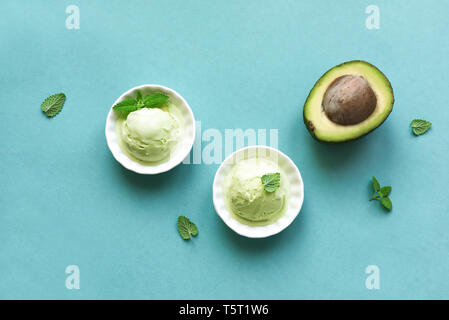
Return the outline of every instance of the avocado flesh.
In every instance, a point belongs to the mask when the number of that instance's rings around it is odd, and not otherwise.
[[[382,124],[392,110],[394,101],[393,91],[389,81],[381,71],[369,63],[364,61],[356,60],[341,64],[327,71],[316,83],[310,92],[304,106],[303,116],[305,124],[311,135],[320,141],[327,142],[342,142],[356,139],[367,134]],[[367,83],[375,96],[375,108],[371,106],[373,100],[372,97],[367,106],[362,106],[367,110],[362,110],[363,116],[355,117],[353,121],[339,121],[330,114],[329,110],[325,110],[326,102],[323,107],[324,98],[328,94],[328,90],[337,80],[348,76],[358,78],[363,78]],[[365,94],[358,92],[359,96]],[[352,91],[357,95],[357,91]],[[358,101],[356,98],[352,101]]]

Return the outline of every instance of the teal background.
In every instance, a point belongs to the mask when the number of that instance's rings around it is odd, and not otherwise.
[[[0,298],[11,299],[232,299],[334,299],[449,298],[449,172],[448,26],[449,1],[253,1],[24,1],[2,0],[0,27],[0,105]],[[181,165],[167,173],[156,176],[141,176],[125,170],[112,158],[104,136],[105,118],[114,100],[128,89],[144,83],[158,83],[176,89],[188,101],[204,130],[234,128],[279,129],[279,149],[289,155],[299,167],[305,183],[305,203],[295,223],[278,235],[260,240],[242,238],[226,227],[214,211],[212,200],[212,181],[218,165]],[[352,59],[364,59],[379,67],[392,82],[396,100],[392,114],[380,128],[363,139],[342,145],[322,145],[311,139],[302,122],[302,106],[315,81],[330,67]],[[386,213],[377,202],[369,202],[372,174],[384,185],[392,185],[393,212]],[[48,95],[59,92],[68,94],[64,109],[56,118],[46,119],[39,106]],[[176,232],[176,216],[187,215],[198,225],[200,235],[191,242],[184,242]],[[81,290],[65,289],[65,267],[72,264],[80,266]],[[67,5],[79,5],[81,16],[81,30],[67,30],[65,24]],[[414,117],[432,120],[433,128],[424,136],[414,137],[408,125]],[[367,30],[365,8],[372,3],[380,7],[380,30]],[[367,290],[365,269],[369,264],[380,267],[380,290]]]

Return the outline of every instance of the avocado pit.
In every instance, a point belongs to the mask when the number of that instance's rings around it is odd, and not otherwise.
[[[334,122],[341,125],[352,125],[357,124],[367,119],[372,114],[376,107],[377,103],[377,99],[373,90],[369,84],[362,76],[354,75],[345,75],[337,78],[330,84],[325,93],[322,102],[322,108],[329,119]]]

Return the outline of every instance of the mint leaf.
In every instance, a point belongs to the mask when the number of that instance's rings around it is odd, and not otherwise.
[[[139,102],[142,100],[142,95],[139,89],[138,91],[137,89],[136,94],[136,101]]]
[[[384,207],[390,211],[392,210],[392,203],[388,196],[391,192],[392,188],[393,187],[389,186],[380,187],[380,185],[376,178],[373,176],[372,178],[374,191],[375,191],[372,197],[369,199],[370,201],[375,200],[380,200],[381,203]]]
[[[390,193],[392,189],[392,187],[390,186],[384,186],[386,187],[382,187],[380,190],[380,194],[383,196],[381,197],[387,197]]]
[[[144,107],[144,103],[141,92],[139,91],[141,90],[137,90],[136,93],[136,100],[137,104],[136,102],[137,109],[143,108]]]
[[[167,95],[160,93],[152,93],[143,97],[139,89],[136,92],[136,99],[130,98],[125,99],[113,106],[113,109],[121,115],[119,116],[127,116],[131,112],[135,111],[144,107],[151,108],[156,108],[161,107],[165,105],[169,98]]]
[[[261,181],[264,187],[264,190],[270,193],[276,191],[280,186],[280,173],[273,173],[269,174],[266,174],[261,177]]]
[[[117,112],[122,116],[125,116],[131,112],[138,110],[138,108],[136,100],[132,98],[129,98],[125,99],[113,106],[113,109]]]
[[[192,240],[192,236],[196,236],[198,234],[198,230],[195,224],[188,219],[187,217],[183,216],[179,216],[177,222],[178,231],[181,236],[184,240]]]
[[[387,197],[385,197],[380,200],[382,205],[388,210],[391,211],[392,209],[392,204],[391,200]]]
[[[413,132],[416,136],[421,135],[428,131],[430,128],[432,124],[431,122],[424,120],[420,119],[416,119],[411,122],[411,125]]]
[[[373,188],[375,192],[378,192],[380,189],[380,185],[376,178],[373,176],[372,178]]]
[[[169,98],[167,95],[160,93],[152,93],[148,95],[147,94],[144,98],[143,96],[143,103],[145,107],[150,108],[157,108],[162,106],[167,102]]]
[[[53,117],[59,113],[61,111],[63,106],[66,99],[66,97],[64,93],[60,93],[50,96],[43,101],[41,105],[41,110],[45,113],[47,117]]]

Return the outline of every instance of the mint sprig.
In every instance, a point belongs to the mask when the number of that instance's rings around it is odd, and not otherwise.
[[[198,234],[198,230],[195,224],[188,219],[187,217],[183,216],[179,216],[177,222],[178,231],[181,236],[184,240],[192,240],[192,236],[196,236]]]
[[[372,181],[374,192],[373,196],[369,199],[370,201],[375,200],[379,200],[384,207],[389,211],[393,210],[392,209],[392,203],[389,197],[388,197],[392,190],[392,186],[387,186],[381,187],[377,179],[373,176]]]
[[[158,108],[162,106],[167,102],[169,97],[168,96],[161,93],[154,93],[143,97],[143,103],[145,107],[150,108]]]
[[[433,124],[429,121],[424,120],[420,119],[416,119],[411,122],[411,126],[414,134],[417,136],[421,135],[428,131],[432,125]]]
[[[127,116],[131,112],[138,110],[145,107],[148,108],[159,108],[165,106],[169,99],[167,95],[160,93],[151,93],[143,97],[139,89],[136,93],[136,98],[128,98],[121,101],[113,106],[114,111],[115,111],[121,116]]]
[[[122,116],[125,116],[131,112],[138,110],[139,108],[136,100],[132,98],[126,98],[128,99],[123,100],[115,105],[114,105],[113,109],[117,112]]]
[[[280,173],[272,173],[270,174],[266,174],[261,177],[261,181],[264,187],[264,190],[267,192],[271,193],[277,190],[280,186]]]
[[[42,102],[41,106],[41,110],[45,113],[47,117],[51,118],[58,114],[62,109],[66,99],[66,97],[64,93],[59,93],[52,95],[47,98]]]

